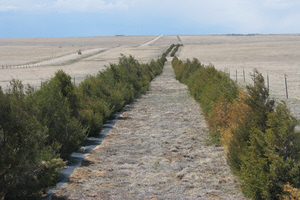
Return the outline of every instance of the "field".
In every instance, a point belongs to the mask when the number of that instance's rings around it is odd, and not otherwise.
[[[300,74],[298,70],[300,66],[300,35],[296,34],[287,34],[283,35],[247,35],[243,36],[233,35],[200,35],[164,36],[153,42],[143,46],[158,36],[123,36],[101,37],[63,38],[12,39],[0,39],[0,85],[4,91],[12,78],[20,79],[25,84],[29,84],[39,89],[41,82],[51,77],[57,70],[62,69],[73,77],[77,85],[87,74],[94,75],[100,70],[102,70],[111,63],[116,63],[121,54],[128,55],[132,55],[141,62],[148,62],[153,58],[157,58],[170,45],[180,43],[185,44],[179,51],[178,57],[182,60],[196,58],[204,64],[212,64],[218,69],[223,70],[228,72],[233,80],[237,80],[242,85],[251,83],[251,78],[250,74],[255,67],[264,75],[267,81],[267,73],[269,76],[269,85],[271,96],[279,100],[286,100],[292,109],[294,115],[300,118],[300,109],[296,106],[300,104],[300,93],[298,93],[300,86]],[[83,57],[71,62],[69,61],[39,67],[21,68],[8,67],[10,66],[25,65],[42,62],[71,54],[75,54],[79,51],[92,50],[92,49],[103,48],[104,50],[92,56],[85,58]],[[285,80],[285,73],[287,77],[288,95],[288,100],[286,97]]]
[[[167,45],[157,46],[143,46],[141,45],[148,42],[157,37],[155,36],[140,36],[130,37],[116,36],[114,37],[68,38],[26,39],[0,39],[0,85],[4,91],[12,78],[18,79],[22,80],[23,84],[29,84],[37,88],[41,85],[41,81],[51,78],[57,70],[62,69],[72,77],[75,77],[76,83],[78,83],[87,75],[94,75],[98,73],[98,71],[102,70],[111,63],[116,63],[121,54],[127,55],[133,55],[141,62],[148,62],[153,58],[157,58],[167,47]],[[37,67],[33,67],[25,68],[28,65],[47,61],[71,54],[76,54],[80,49],[83,53],[86,50],[100,49],[99,48],[105,49],[95,55],[85,58],[87,55],[77,56],[77,60],[74,61],[66,60],[60,63],[54,63],[50,65],[45,65]],[[23,66],[20,68],[16,68],[16,66]]]
[[[85,194],[80,190],[76,189],[79,183],[81,189],[86,191],[87,197],[96,197],[100,195],[115,197],[141,197],[154,198],[174,189],[174,185],[179,188],[169,194],[178,197],[219,197],[227,195],[238,199],[242,199],[236,179],[229,171],[226,164],[223,148],[216,145],[209,145],[207,127],[200,109],[196,107],[188,93],[187,88],[174,79],[174,74],[170,64],[172,58],[168,56],[168,61],[165,67],[164,73],[153,81],[149,91],[134,103],[125,107],[125,111],[103,143],[87,156],[82,166],[71,175],[68,186],[56,191],[57,196],[63,195],[62,191],[78,197]],[[300,64],[300,35],[248,35],[174,36],[117,36],[113,37],[36,39],[0,39],[0,85],[5,91],[11,78],[19,79],[25,84],[29,84],[38,89],[42,82],[52,77],[57,70],[62,69],[72,77],[77,85],[88,75],[95,75],[111,63],[116,63],[121,55],[133,55],[139,62],[146,63],[161,56],[171,44],[183,43],[176,55],[182,60],[196,58],[204,64],[212,64],[218,69],[227,72],[233,80],[236,80],[241,87],[252,83],[250,74],[255,67],[268,79],[271,96],[278,100],[286,100],[294,115],[300,119],[300,97],[298,93],[299,83],[299,76],[297,68]],[[118,186],[122,192],[120,194],[115,192]],[[102,176],[107,182],[98,182]],[[212,155],[204,155],[204,152],[212,152]],[[91,169],[99,170],[91,174]],[[138,168],[141,176],[137,177]],[[77,192],[72,192],[74,186]],[[116,162],[110,165],[109,161]],[[100,171],[99,177],[95,176]],[[195,174],[192,170],[194,165]],[[77,54],[82,51],[82,55]],[[117,138],[112,138],[119,134]]]
[[[300,75],[299,71],[300,63],[300,35],[257,35],[253,36],[179,36],[185,45],[180,53],[179,58],[183,60],[189,59],[196,58],[204,64],[213,64],[217,69],[229,72],[230,70],[230,77],[235,81],[237,73],[237,79],[240,85],[252,83],[250,74],[255,67],[264,75],[267,84],[267,73],[269,76],[269,87],[271,96],[278,100],[285,100],[289,105],[293,114],[299,118],[300,116],[300,109],[298,108],[300,104],[300,93],[298,92],[300,88]],[[285,79],[285,74],[287,75],[288,99],[286,98]],[[245,74],[245,83],[244,80],[243,69]]]

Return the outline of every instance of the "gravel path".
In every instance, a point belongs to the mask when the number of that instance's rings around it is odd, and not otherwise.
[[[225,161],[223,148],[213,145],[208,145],[208,135],[204,118],[198,105],[188,93],[187,87],[175,80],[173,70],[168,61],[163,74],[153,80],[149,91],[134,103],[125,107],[125,111],[121,116],[119,120],[104,140],[102,144],[92,151],[83,162],[81,167],[76,169],[69,179],[68,184],[55,192],[52,199],[173,199],[245,199],[238,188],[238,184]]]

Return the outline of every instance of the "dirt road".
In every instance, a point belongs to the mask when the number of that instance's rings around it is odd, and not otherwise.
[[[146,43],[141,45],[142,46],[147,46],[152,44],[159,40],[162,36],[163,38],[163,35],[159,35],[161,36],[158,36],[155,38]]]
[[[164,73],[155,79],[152,83],[149,91],[134,103],[126,107],[119,120],[102,143],[88,155],[81,167],[77,168],[71,176],[67,185],[54,192],[52,199],[244,199],[238,188],[238,184],[235,179],[225,161],[223,148],[208,144],[208,135],[205,122],[199,106],[188,93],[187,87],[174,79],[174,73],[169,61],[165,67]]]
[[[78,53],[75,53],[68,55],[57,58],[56,58],[49,60],[32,64],[18,66],[14,66],[14,68],[19,68],[34,67],[47,65],[51,65],[54,64],[59,63],[73,59],[80,58],[81,56],[91,54],[96,52],[99,51],[105,50],[107,48],[97,48],[95,49],[91,49],[80,52],[83,54],[79,55]]]

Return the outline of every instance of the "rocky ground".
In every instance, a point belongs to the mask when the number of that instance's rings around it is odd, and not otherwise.
[[[67,185],[54,192],[52,199],[246,199],[239,190],[239,184],[227,165],[224,156],[224,151],[222,147],[210,145],[206,125],[199,106],[188,93],[187,87],[175,80],[173,70],[169,61],[164,69],[164,73],[155,79],[151,84],[150,90],[133,104],[126,106],[125,111],[121,116],[119,120],[104,140],[102,144],[92,151],[83,162],[81,167],[77,168],[70,177]]]

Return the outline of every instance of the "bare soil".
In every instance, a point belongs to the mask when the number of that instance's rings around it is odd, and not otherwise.
[[[245,199],[238,189],[239,185],[226,163],[223,148],[208,144],[208,135],[204,118],[198,105],[189,94],[187,87],[175,80],[173,70],[169,62],[165,67],[163,74],[156,78],[151,84],[150,90],[144,96],[125,108],[125,112],[121,116],[119,120],[108,134],[101,145],[91,152],[83,162],[82,166],[76,169],[69,179],[68,185],[54,192],[52,199]]]

